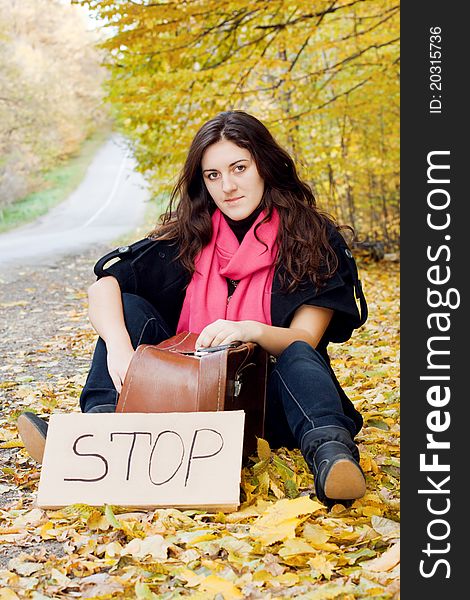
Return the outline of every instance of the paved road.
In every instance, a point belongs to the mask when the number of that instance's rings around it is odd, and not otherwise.
[[[94,244],[111,241],[136,227],[143,221],[145,202],[149,197],[147,185],[142,176],[134,170],[135,164],[134,160],[127,150],[123,139],[115,134],[100,149],[88,169],[84,180],[68,199],[34,222],[0,235],[0,270],[18,265],[27,266],[53,264],[63,255],[72,253],[77,254]]]

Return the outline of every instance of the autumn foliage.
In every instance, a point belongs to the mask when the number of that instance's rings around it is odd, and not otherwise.
[[[0,3],[0,209],[36,190],[43,180],[43,173],[76,151],[87,137],[104,123],[105,113],[102,104],[102,84],[105,74],[100,65],[100,57],[95,45],[98,38],[87,31],[85,21],[77,9],[56,0],[20,0]]]
[[[121,128],[133,140],[141,170],[151,175],[155,190],[167,189],[173,184],[195,130],[206,120],[223,109],[245,109],[261,119],[294,157],[304,178],[313,186],[320,204],[344,222],[354,226],[362,238],[383,240],[390,248],[398,244],[399,157],[399,4],[393,1],[331,0],[238,0],[234,1],[198,0],[177,1],[75,0],[90,7],[106,24],[107,38],[103,46],[110,71],[108,95]]]

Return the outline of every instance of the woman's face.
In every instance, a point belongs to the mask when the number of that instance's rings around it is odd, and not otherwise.
[[[239,221],[249,216],[260,204],[264,190],[264,180],[260,177],[254,160],[249,150],[240,147],[228,140],[222,140],[213,144],[206,149],[202,157],[201,166],[204,180],[207,190],[217,206],[225,215],[234,220]]]

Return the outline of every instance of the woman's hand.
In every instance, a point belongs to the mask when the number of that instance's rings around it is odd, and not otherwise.
[[[236,341],[246,342],[255,340],[258,334],[258,328],[259,324],[255,321],[231,321],[222,319],[218,319],[204,328],[196,341],[195,348],[212,347],[227,344]]]
[[[120,393],[122,389],[122,385],[124,381],[129,365],[134,354],[134,350],[131,345],[118,345],[116,346],[108,347],[107,358],[107,363],[109,374],[118,393]]]

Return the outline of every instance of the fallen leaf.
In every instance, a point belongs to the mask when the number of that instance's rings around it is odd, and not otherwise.
[[[42,570],[43,566],[39,563],[24,561],[20,557],[16,557],[8,560],[8,568],[23,576],[29,576],[34,573],[38,571]]]
[[[278,556],[274,555],[271,553],[266,553],[262,559],[262,560],[266,567],[266,570],[272,575],[276,576],[282,574],[286,569],[285,565],[280,565]]]
[[[277,576],[273,579],[281,585],[289,587],[293,586],[298,584],[300,579],[298,575],[295,573],[289,572]]]
[[[82,598],[89,598],[100,597],[125,591],[123,585],[116,578],[111,576],[107,573],[97,573],[92,575],[85,577],[80,580],[80,592]]]
[[[371,517],[376,516],[381,516],[382,512],[381,508],[374,506],[367,506],[362,509],[362,512],[363,516]]]
[[[222,593],[224,600],[227,600],[243,598],[243,595],[239,589],[232,583],[215,575],[210,575],[203,580],[199,586],[200,590],[208,593],[212,595],[211,597]]]
[[[158,600],[158,596],[152,592],[147,584],[143,582],[137,582],[135,585],[135,592],[136,596],[135,597],[139,600]]]
[[[106,556],[112,558],[119,556],[121,556],[123,549],[120,543],[116,541],[115,541],[106,545],[105,550]]]
[[[389,571],[397,565],[400,561],[400,543],[398,542],[392,546],[379,557],[370,561],[364,562],[361,563],[361,567],[369,571],[378,572],[385,571]]]
[[[368,548],[361,548],[357,550],[345,553],[344,556],[348,561],[348,563],[352,565],[355,564],[358,559],[365,557],[369,558],[376,555],[375,551]],[[361,563],[361,565],[363,564],[365,563]]]
[[[400,538],[400,524],[392,520],[374,515],[371,520],[371,523],[374,530],[381,535],[384,540],[396,538]]]
[[[116,518],[112,509],[111,506],[107,505],[105,507],[105,512],[104,514],[109,524],[113,527],[117,529],[121,529],[121,525],[119,522]]]
[[[223,536],[219,541],[220,547],[226,550],[231,555],[243,556],[249,554],[254,548],[247,542],[241,539],[238,539],[232,536]]]
[[[43,521],[43,520],[47,520],[47,516],[45,512],[38,508],[36,508],[16,518],[13,522],[13,527],[23,527],[29,525],[37,525]]]
[[[169,545],[162,536],[157,534],[157,535],[150,536],[143,539],[135,538],[128,543],[122,550],[121,555],[131,555],[137,558],[145,558],[146,556],[150,556],[154,559],[166,560]]]
[[[14,440],[12,440],[0,443],[0,448],[6,449],[11,448],[24,448],[24,445],[22,441],[18,439]]]
[[[282,546],[278,552],[279,555],[284,558],[290,556],[302,554],[316,554],[316,550],[309,544],[304,540],[300,538],[296,538],[294,539],[288,539]]]
[[[308,541],[313,544],[320,545],[325,543],[331,536],[325,529],[319,525],[310,523],[306,523],[303,530],[303,537]]]
[[[271,506],[272,503],[262,500],[255,505],[249,505],[245,506],[240,510],[236,512],[230,513],[226,515],[226,521],[230,523],[235,523],[243,521],[251,518],[256,516],[260,516],[266,509],[267,507]]]
[[[259,521],[250,527],[250,533],[251,537],[268,546],[280,541],[295,537],[296,533],[296,529],[302,520],[293,518],[294,519],[287,519],[276,524],[261,522]]]
[[[346,584],[343,582],[335,583],[330,583],[319,586],[315,591],[303,595],[303,599],[308,600],[331,600],[341,595],[345,595],[354,591],[354,587],[350,584]]]
[[[330,579],[335,569],[336,563],[328,559],[322,554],[318,554],[307,561],[310,566],[312,570],[312,576],[317,577],[322,576],[326,579]]]
[[[113,513],[112,517],[111,517],[108,510],[108,514],[103,515],[100,511],[96,510],[91,513],[87,520],[87,526],[92,530],[102,530],[104,531],[110,528],[111,525],[112,527],[115,520],[118,525],[118,529],[120,527],[119,522],[115,518]],[[109,509],[107,506],[105,510]]]
[[[257,450],[258,458],[261,460],[269,460],[271,457],[271,450],[269,444],[265,439],[261,438],[257,438]]]
[[[10,588],[2,588],[4,589],[0,589],[0,600],[20,600],[19,596]]]
[[[270,545],[276,542],[295,537],[295,529],[301,521],[301,519],[294,518],[300,515],[311,514],[325,507],[306,496],[293,499],[283,499],[269,506],[265,511],[250,528],[250,536],[258,539],[266,545]]]

